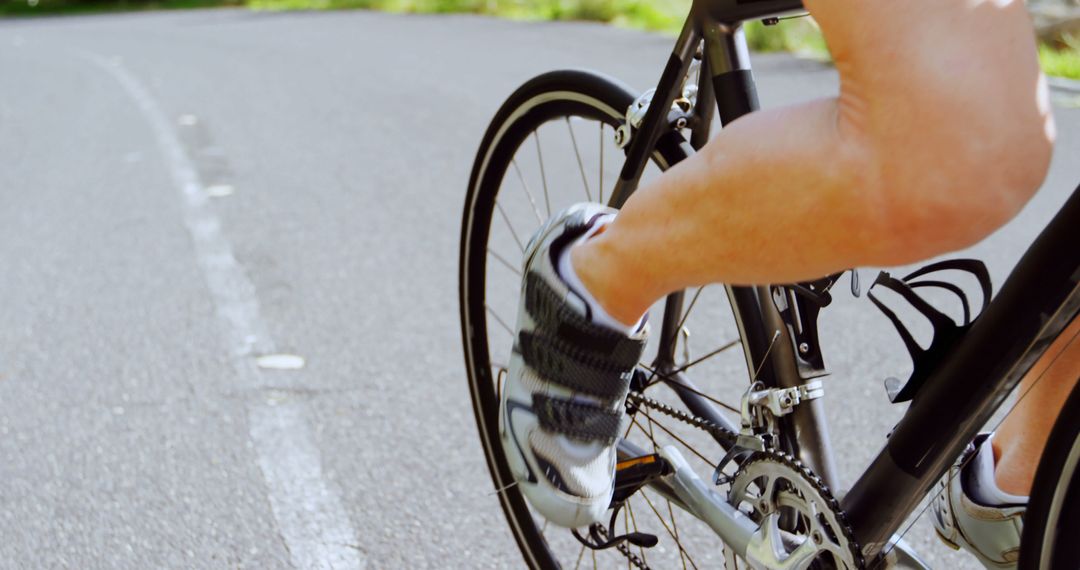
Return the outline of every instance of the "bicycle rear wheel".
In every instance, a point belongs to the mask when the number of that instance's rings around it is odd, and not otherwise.
[[[615,144],[615,134],[635,96],[629,89],[606,77],[582,71],[558,71],[539,76],[519,88],[498,111],[483,140],[473,169],[463,215],[459,284],[462,335],[474,411],[487,461],[507,520],[528,565],[535,568],[626,565],[645,567],[708,567],[722,564],[722,545],[710,529],[655,492],[638,492],[629,502],[616,526],[623,530],[650,533],[660,537],[660,545],[650,549],[631,547],[593,552],[577,542],[567,530],[547,526],[530,508],[513,483],[499,440],[498,413],[500,382],[510,351],[520,285],[521,252],[532,233],[550,214],[579,201],[603,202],[610,197],[624,155]],[[732,410],[748,384],[747,349],[739,333],[741,316],[733,314],[725,286],[718,285],[688,292],[686,311],[680,310],[678,331],[694,330],[695,344],[703,349],[697,359],[690,354],[688,334],[681,334],[677,344],[687,371],[709,380],[699,388],[712,403]],[[678,446],[702,477],[708,478],[724,451],[706,432],[652,409],[643,408],[634,415],[626,440],[645,453],[669,444]],[[684,156],[685,150],[669,137],[654,151],[648,178]],[[664,381],[651,383],[646,396],[686,413],[686,408]],[[663,305],[652,309],[650,319],[655,328],[663,321]],[[657,353],[656,328],[645,358]],[[727,395],[726,403],[713,396],[720,393]],[[714,341],[697,337],[716,336]]]
[[[1038,466],[1025,519],[1025,526],[1021,546],[1019,568],[1025,570],[1075,570],[1080,564],[1080,502],[1080,383],[1073,390],[1056,421]]]

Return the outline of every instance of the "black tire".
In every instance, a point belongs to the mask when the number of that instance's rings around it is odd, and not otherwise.
[[[1038,467],[1024,521],[1025,525],[1018,568],[1024,570],[1074,570],[1080,567],[1080,384],[1076,385],[1064,406],[1052,430]]]
[[[493,482],[511,530],[529,568],[559,568],[560,560],[574,566],[573,556],[582,556],[575,550],[568,556],[564,544],[561,553],[552,548],[519,491],[515,487],[499,440],[498,419],[499,394],[498,373],[494,371],[488,336],[489,328],[498,317],[489,320],[488,261],[493,220],[497,213],[506,218],[496,200],[511,167],[520,175],[515,157],[525,141],[542,125],[565,118],[572,139],[575,135],[571,120],[585,119],[600,122],[600,147],[604,145],[605,125],[615,128],[623,122],[625,111],[635,100],[634,92],[612,79],[585,71],[556,71],[539,76],[522,85],[500,108],[482,140],[471,175],[463,215],[459,272],[460,313],[466,365],[476,421]],[[685,157],[680,136],[664,136],[653,154],[653,162],[661,169]],[[521,182],[538,219],[542,216],[535,201],[523,178]],[[507,218],[506,223],[519,248],[528,235],[515,233],[514,227]],[[744,390],[747,385],[744,345],[740,383]],[[501,271],[514,271],[512,262],[500,257]],[[500,326],[512,335],[504,321],[514,322],[511,315],[500,321]],[[652,323],[662,322],[662,314],[649,316]],[[604,153],[600,152],[600,172],[604,170]],[[671,513],[671,526],[675,526],[677,516]],[[677,554],[681,559],[683,552],[680,542]],[[541,145],[537,134],[537,154]],[[585,170],[582,166],[581,176],[584,183]],[[689,521],[686,525],[691,527],[698,521]],[[542,159],[540,174],[544,175]]]

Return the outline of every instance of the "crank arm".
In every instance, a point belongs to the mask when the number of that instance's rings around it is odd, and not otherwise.
[[[669,446],[660,449],[660,455],[674,468],[674,472],[670,477],[671,484],[680,501],[680,506],[712,528],[728,548],[732,549],[738,556],[748,560],[755,567],[762,568],[747,556],[754,546],[760,545],[764,540],[764,531],[751,519],[727,502],[726,497],[716,492],[696,474],[676,448]]]

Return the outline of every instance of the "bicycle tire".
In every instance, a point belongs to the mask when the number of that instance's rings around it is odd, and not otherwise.
[[[1074,570],[1080,566],[1080,508],[1080,383],[1073,389],[1054,425],[1037,469],[1026,514],[1018,567],[1022,570]]]
[[[489,257],[489,240],[500,188],[511,167],[518,169],[514,157],[530,133],[545,122],[579,116],[603,122],[614,128],[623,122],[626,109],[636,100],[633,92],[614,80],[592,72],[567,70],[544,74],[525,83],[500,108],[484,136],[472,170],[463,215],[459,269],[459,294],[463,343],[474,413],[487,463],[507,521],[528,566],[534,568],[556,568],[561,566],[556,552],[552,552],[520,492],[516,489],[500,444],[497,422],[499,400],[488,343],[487,283],[485,279]],[[658,144],[652,157],[662,170],[684,156],[685,150],[669,138]],[[742,343],[744,364],[748,348],[745,339]],[[742,322],[757,316],[736,315]],[[654,315],[650,319],[660,323],[662,315]],[[750,376],[744,371],[743,382]],[[676,517],[672,512],[672,527]]]

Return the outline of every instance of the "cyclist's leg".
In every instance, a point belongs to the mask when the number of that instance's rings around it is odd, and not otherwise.
[[[657,299],[671,291],[710,282],[749,283],[790,281],[818,276],[856,265],[890,265],[910,262],[973,243],[1013,216],[1042,182],[1049,159],[1054,130],[1044,81],[1039,70],[1030,20],[1022,0],[930,0],[806,0],[832,50],[841,78],[840,96],[751,114],[726,127],[703,150],[634,194],[615,221],[599,236],[572,249],[573,268],[606,312],[624,323],[633,323]]]
[[[1022,496],[1029,496],[1037,467],[1051,429],[1068,396],[1080,377],[1080,317],[1071,323],[1023,379],[1020,385],[1020,393],[1025,394],[994,435],[993,444],[996,461],[995,477],[998,487],[1006,493]]]
[[[992,438],[983,433],[975,439],[971,452],[942,479],[940,493],[934,498],[933,523],[940,537],[953,547],[963,547],[979,558],[987,568],[1015,569],[1019,555],[1028,501],[1035,472],[1052,427],[1080,373],[1080,342],[1075,338],[1080,329],[1080,319],[1075,319],[1022,380],[1020,392],[1026,394]]]

